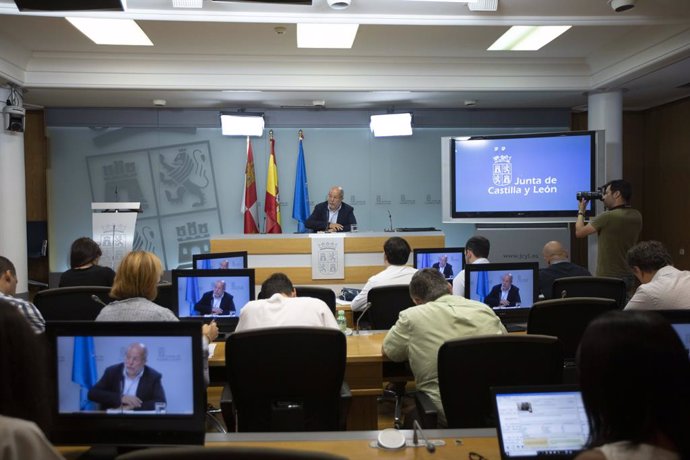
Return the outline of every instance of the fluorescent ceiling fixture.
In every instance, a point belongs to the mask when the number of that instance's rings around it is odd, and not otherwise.
[[[65,17],[71,24],[95,43],[99,45],[124,45],[147,46],[153,46],[153,44],[147,36],[134,20],[126,19],[94,18]]]
[[[538,50],[568,30],[571,26],[567,25],[565,26],[513,26],[489,47],[488,50]]]
[[[334,48],[347,49],[352,47],[358,30],[359,24],[309,24],[297,23],[297,44],[298,48]]]
[[[412,115],[409,113],[399,113],[397,114],[371,115],[370,119],[370,127],[375,137],[404,136],[412,135]]]
[[[222,134],[232,136],[262,136],[264,128],[264,119],[262,114],[225,114],[221,113],[220,117],[221,121]]]

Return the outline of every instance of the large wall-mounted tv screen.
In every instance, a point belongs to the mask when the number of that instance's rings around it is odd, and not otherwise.
[[[577,214],[577,192],[595,190],[598,137],[596,131],[485,136],[462,138],[449,138],[447,147],[448,157],[444,165],[444,185],[448,186],[444,193],[444,221],[502,222],[529,219],[547,222],[562,222],[575,221]],[[591,202],[588,206],[588,216],[595,214]]]

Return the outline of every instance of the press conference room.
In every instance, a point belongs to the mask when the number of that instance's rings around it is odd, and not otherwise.
[[[662,240],[679,270],[690,268],[686,251],[690,209],[684,193],[687,176],[690,55],[690,6],[685,0],[588,0],[584,1],[534,0],[435,1],[431,0],[159,1],[100,2],[0,0],[0,91],[6,101],[0,133],[0,195],[0,214],[0,253],[16,265],[17,294],[31,300],[39,291],[57,288],[58,275],[70,268],[70,246],[77,237],[101,234],[93,204],[138,203],[126,247],[154,252],[163,264],[171,309],[179,318],[183,294],[172,292],[174,272],[194,269],[194,255],[245,252],[244,268],[252,271],[253,299],[272,272],[286,272],[296,286],[327,288],[338,296],[343,288],[361,289],[370,277],[384,269],[383,245],[390,236],[403,236],[415,250],[462,248],[470,236],[481,234],[492,240],[491,262],[544,264],[540,248],[551,239],[565,243],[573,261],[595,272],[596,238],[575,239],[576,192],[593,191],[611,179],[624,178],[633,185],[632,205],[645,216],[640,240]],[[389,362],[380,351],[385,332],[360,331],[344,338],[343,381],[349,385],[348,410],[340,431],[233,432],[222,412],[226,379],[226,341],[217,341],[208,360],[212,384],[206,393],[202,379],[186,382],[192,414],[174,414],[174,406],[158,420],[181,440],[187,425],[203,426],[203,437],[189,442],[206,446],[272,448],[328,453],[347,458],[509,458],[493,424],[440,429],[425,423],[422,430],[397,429],[396,397],[389,392]],[[324,202],[333,185],[342,187],[344,202],[354,208],[358,231],[333,235],[303,233],[304,217],[296,210]],[[150,365],[167,370],[177,355],[169,344],[183,336],[201,339],[197,331],[182,328],[157,331],[94,330],[97,346],[120,334],[119,351],[135,338],[161,344]],[[87,18],[130,20],[144,37],[144,46],[95,41],[77,27]],[[499,39],[514,26],[553,26],[556,34],[538,48],[502,48]],[[563,139],[574,133],[588,133],[584,164],[557,157],[566,147],[517,145],[520,140]],[[73,437],[89,424],[61,413],[68,429],[59,451],[73,459],[105,440]],[[341,273],[316,274],[315,244],[335,236],[342,247]],[[376,116],[403,115],[408,132],[382,135],[373,129]],[[455,149],[469,138],[491,146],[481,163]],[[378,438],[386,427],[403,434],[405,447],[386,449]],[[169,440],[143,439],[126,430],[118,446],[170,444]],[[263,124],[254,133],[223,125],[222,115],[237,122],[255,118]],[[67,346],[62,356],[71,362],[75,329],[54,330]],[[117,259],[116,243],[128,230],[110,225],[109,258]],[[407,381],[406,411],[414,406],[414,378],[408,371],[397,379]],[[202,365],[191,347],[183,364],[193,373]],[[146,432],[157,416],[145,413],[133,426]],[[222,339],[229,335],[237,319],[219,318]],[[330,33],[350,34],[349,44],[329,44]],[[335,308],[347,312],[350,330],[359,329],[345,300]],[[492,208],[490,199],[509,199],[512,207]],[[315,44],[303,42],[310,27],[319,33]],[[549,199],[559,199],[546,215],[541,207]],[[478,199],[474,191],[502,189]],[[254,201],[248,201],[248,184],[254,183]],[[257,229],[247,231],[247,210]],[[97,354],[113,365],[115,356]],[[604,210],[596,203],[592,215]]]

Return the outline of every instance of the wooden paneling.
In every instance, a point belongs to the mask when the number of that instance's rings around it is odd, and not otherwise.
[[[690,97],[684,100],[647,110],[643,115],[643,121],[623,119],[630,128],[625,130],[624,147],[627,160],[630,148],[634,154],[630,173],[633,178],[640,178],[641,184],[634,184],[635,206],[639,205],[643,215],[642,239],[647,240],[652,239],[660,241],[667,247],[673,258],[675,265],[681,269],[690,270],[690,204],[687,199],[690,189],[690,131],[687,124],[690,119]]]
[[[43,115],[43,111],[27,111],[25,121],[24,146],[26,193],[26,207],[27,221],[47,221],[47,203],[46,176],[48,156]]]
[[[312,267],[266,267],[264,268],[255,268],[255,281],[257,285],[261,284],[272,274],[278,272],[285,273],[295,285],[330,285],[345,281],[336,279],[312,280]],[[345,278],[348,283],[365,283],[373,275],[383,270],[384,266],[361,266],[345,267]]]
[[[246,251],[250,254],[311,254],[311,240],[307,238],[293,238],[257,239],[236,237],[238,238],[226,239],[220,238],[211,240],[211,252]],[[378,237],[345,237],[344,247],[345,253],[358,253],[383,252],[383,246],[388,236]],[[418,248],[445,247],[445,237],[437,235],[410,236],[397,233],[394,235],[403,237],[413,249]]]

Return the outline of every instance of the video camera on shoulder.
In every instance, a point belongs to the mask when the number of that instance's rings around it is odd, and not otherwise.
[[[583,191],[577,192],[576,197],[578,201],[584,199],[588,201],[597,200],[603,200],[604,190],[605,187],[601,186],[595,191]]]

